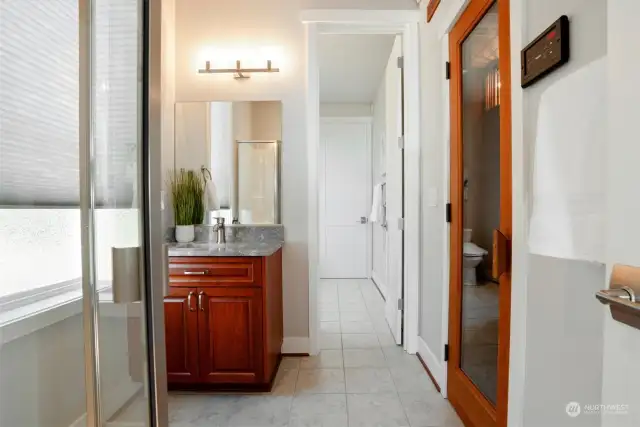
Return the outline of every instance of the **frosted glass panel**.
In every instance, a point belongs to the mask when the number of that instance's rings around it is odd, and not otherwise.
[[[247,143],[238,143],[238,167],[239,221],[243,224],[272,224],[276,222],[276,211],[275,207],[277,192],[277,165],[278,142],[266,143],[245,142]]]

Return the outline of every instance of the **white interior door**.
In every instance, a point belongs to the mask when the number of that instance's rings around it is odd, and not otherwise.
[[[387,106],[386,110],[387,178],[386,200],[387,204],[388,239],[387,254],[388,259],[386,284],[387,292],[385,306],[385,316],[397,344],[402,344],[402,310],[399,303],[403,294],[403,251],[404,233],[402,229],[404,199],[403,194],[403,155],[404,151],[399,144],[399,139],[402,135],[402,69],[390,65],[386,70],[386,92]],[[391,54],[391,59],[402,56],[401,37],[397,35]]]
[[[320,205],[319,219],[320,231],[320,273],[322,278],[368,278],[369,264],[368,248],[369,232],[368,217],[371,208],[370,163],[369,149],[370,145],[371,121],[366,119],[322,119],[320,127]]]

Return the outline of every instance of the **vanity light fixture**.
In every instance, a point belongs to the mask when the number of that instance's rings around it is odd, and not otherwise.
[[[251,77],[247,73],[271,73],[280,72],[280,68],[272,68],[272,60],[267,60],[267,68],[241,68],[241,61],[237,59],[236,64],[236,68],[223,69],[211,68],[210,61],[206,61],[204,69],[197,70],[201,74],[218,74],[233,73],[235,79],[247,79]]]

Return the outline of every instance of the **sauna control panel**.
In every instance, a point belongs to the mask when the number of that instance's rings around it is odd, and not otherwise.
[[[569,53],[570,49],[569,38],[569,20],[567,16],[563,15],[521,51],[521,86],[524,88],[531,85],[564,64],[569,61]]]

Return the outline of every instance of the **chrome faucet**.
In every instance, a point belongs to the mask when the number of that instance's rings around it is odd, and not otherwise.
[[[216,223],[213,227],[213,231],[217,233],[217,244],[222,244],[226,243],[225,220],[225,218],[221,217],[215,217],[216,221]]]

